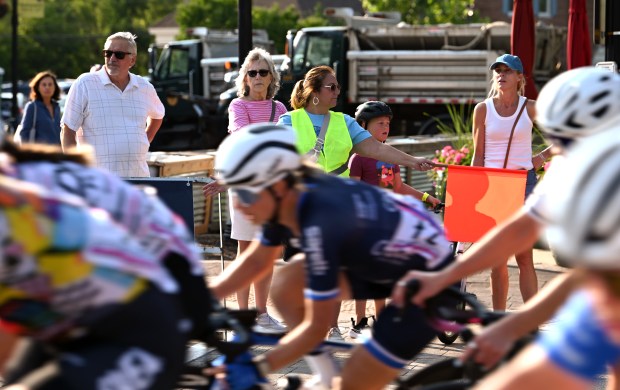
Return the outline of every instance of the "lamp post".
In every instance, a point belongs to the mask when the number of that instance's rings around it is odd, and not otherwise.
[[[17,102],[18,59],[17,41],[18,37],[18,19],[17,0],[12,0],[12,43],[11,50],[12,54],[11,65],[12,96],[11,103],[12,107],[11,112],[11,117],[9,122],[9,126],[12,133],[15,131],[17,125],[17,121],[19,113]]]
[[[252,7],[252,0],[238,0],[238,15],[239,59],[239,65],[240,67],[245,58],[252,48],[252,17],[251,13]]]

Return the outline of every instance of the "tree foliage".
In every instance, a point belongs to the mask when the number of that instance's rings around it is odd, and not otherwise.
[[[269,8],[254,6],[252,10],[252,28],[257,29],[263,29],[268,32],[270,39],[274,41],[276,52],[283,53],[286,36],[286,32],[290,29],[295,29],[305,27],[326,25],[330,22],[322,15],[322,9],[318,6],[312,15],[302,19],[297,10],[292,6],[282,9],[275,3]],[[214,29],[232,29],[237,27],[238,11],[238,0],[189,0],[177,8],[177,21],[181,29],[181,38],[187,38],[185,31],[191,27],[207,26]]]
[[[408,0],[362,0],[363,7],[368,11],[372,12],[385,11],[399,11],[404,21],[410,24],[429,24],[450,23],[459,24],[483,21],[473,8],[474,0],[418,0],[414,1]]]
[[[147,49],[152,40],[148,32],[148,27],[173,10],[177,9],[177,20],[183,33],[188,27],[205,26],[212,28],[232,29],[237,27],[238,0],[188,0],[181,3],[177,0],[45,0],[45,17],[41,19],[20,19],[18,34],[18,79],[28,79],[41,70],[49,69],[55,72],[62,78],[74,78],[86,71],[94,64],[104,62],[101,53],[106,37],[117,31],[131,31],[138,36],[138,60],[133,72],[145,75],[148,66]],[[457,23],[478,21],[477,15],[467,16],[468,7],[474,0],[362,0],[364,7],[370,11],[382,11],[397,10],[401,12],[405,21],[412,23],[435,23],[448,22]],[[253,7],[252,14],[254,28],[267,30],[279,53],[283,53],[287,29],[334,24],[322,15],[322,8],[318,3],[313,14],[303,19],[293,6],[281,10],[276,4],[269,8]],[[0,20],[0,67],[5,68],[5,80],[12,78],[11,57],[11,18],[7,16]]]
[[[33,19],[20,18],[18,26],[18,78],[26,80],[41,70],[50,69],[61,78],[74,78],[87,71],[94,63],[103,63],[102,51],[105,40],[108,36],[118,31],[130,31],[138,36],[138,60],[134,72],[140,74],[146,73],[147,65],[147,49],[152,40],[146,28],[173,10],[178,0],[45,0],[45,18]],[[11,57],[12,36],[11,31],[11,19],[6,17],[0,21],[0,67],[5,68],[5,80],[12,78]]]

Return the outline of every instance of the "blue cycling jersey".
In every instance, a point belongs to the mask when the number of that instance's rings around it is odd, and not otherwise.
[[[313,300],[330,299],[339,295],[338,278],[340,271],[344,271],[351,283],[362,282],[369,286],[380,285],[388,287],[380,295],[388,296],[392,285],[409,270],[430,270],[439,268],[451,253],[450,246],[437,219],[425,209],[423,203],[413,198],[392,193],[362,182],[321,175],[305,179],[306,190],[301,195],[297,211],[301,234],[299,238],[300,249],[305,253],[307,277],[305,296]],[[280,245],[292,236],[289,230],[281,225],[266,224],[263,228],[261,242],[265,245]],[[354,289],[354,298],[364,298],[364,292]]]
[[[606,370],[606,366],[616,364],[620,357],[620,345],[613,344],[598,323],[590,297],[586,291],[578,291],[572,295],[560,310],[551,324],[548,331],[542,332],[538,338],[537,343],[547,354],[552,361],[563,370],[584,379],[592,381],[599,375],[603,374]]]

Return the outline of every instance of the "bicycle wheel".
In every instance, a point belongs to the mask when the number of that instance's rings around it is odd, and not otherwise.
[[[427,389],[427,386],[441,384],[445,384],[452,381],[462,380],[466,374],[463,365],[455,364],[456,358],[451,358],[431,365],[407,377],[398,380],[397,390]]]
[[[459,336],[459,333],[453,332],[438,332],[437,337],[444,345],[450,345],[456,341]],[[465,302],[461,301],[456,306],[458,310],[465,310]],[[466,283],[464,279],[461,282],[461,287],[460,287],[463,292],[466,292]]]

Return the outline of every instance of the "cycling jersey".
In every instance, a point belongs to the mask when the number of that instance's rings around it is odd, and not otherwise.
[[[190,235],[182,220],[168,209],[156,196],[150,196],[137,187],[106,171],[70,162],[53,163],[53,162],[36,161],[14,165],[14,171],[6,173],[25,181],[39,184],[57,194],[73,194],[85,200],[90,206],[106,210],[114,219],[128,229],[130,234],[139,238],[145,256],[159,263],[170,253],[180,254],[190,263],[192,274],[201,276],[204,272],[196,248]],[[175,292],[179,289],[176,282],[162,284],[161,287],[168,292]]]
[[[423,203],[413,198],[396,194],[362,182],[322,175],[304,179],[306,190],[301,193],[297,208],[299,226],[301,233],[298,243],[305,254],[306,278],[305,297],[314,300],[324,300],[336,298],[339,294],[338,276],[342,271],[346,276],[354,299],[384,298],[389,296],[395,283],[409,270],[435,270],[443,267],[452,260],[450,245],[445,237],[440,223],[425,208]],[[363,345],[376,359],[389,366],[397,369],[402,367],[431,341],[437,332],[426,322],[423,310],[413,305],[402,311],[389,304],[380,314],[371,338]],[[285,240],[291,245],[295,245],[291,232],[282,225],[267,224],[263,228],[261,239],[262,245],[279,245]]]
[[[335,177],[321,176],[306,179],[304,184],[308,190],[302,192],[297,211],[301,234],[300,245],[306,256],[307,281],[305,293],[306,297],[317,300],[334,298],[339,295],[338,282],[339,271],[345,271],[350,281],[361,281],[390,287],[408,270],[432,270],[438,268],[451,252],[449,243],[445,237],[441,226],[434,216],[428,213],[423,203],[413,198],[391,193],[358,181],[344,180]],[[292,236],[284,226],[266,224],[263,229],[261,241],[264,245],[279,245]]]
[[[615,365],[620,358],[620,345],[616,345],[608,338],[598,322],[592,303],[591,298],[587,292],[582,290],[574,293],[562,307],[550,325],[548,330],[541,332],[536,343],[546,352],[552,362],[567,372],[587,380],[593,381],[600,375],[605,373],[607,365]]]
[[[111,221],[104,211],[87,209],[74,198],[69,201],[48,194],[25,183],[0,177],[0,259],[0,326],[13,333],[35,336],[40,339],[51,339],[77,326],[84,326],[102,316],[102,312],[131,301],[144,292],[151,282],[163,288],[175,282],[163,267],[152,261],[139,242],[128,234],[126,230]],[[13,190],[19,186],[20,191]]]

